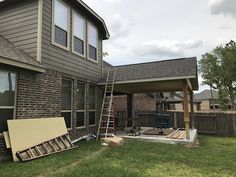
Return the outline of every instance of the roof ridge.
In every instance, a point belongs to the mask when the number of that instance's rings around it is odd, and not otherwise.
[[[119,65],[113,67],[121,67],[128,66],[139,65],[146,64],[157,63],[164,62],[168,62],[176,60],[192,59],[197,59],[197,57],[188,57],[184,58],[178,58],[168,59],[155,61],[145,62],[131,64]]]

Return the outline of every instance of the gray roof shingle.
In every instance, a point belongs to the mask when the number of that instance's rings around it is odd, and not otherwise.
[[[211,90],[205,90],[199,93],[194,96],[196,98],[194,99],[202,100],[217,99],[218,99],[218,91],[214,90],[212,90],[212,94],[211,95]],[[213,99],[212,97],[213,95]]]
[[[139,79],[166,78],[185,76],[196,76],[197,74],[197,62],[196,57],[191,57],[193,58],[183,58],[168,60],[151,62],[145,63],[126,65],[120,66],[116,66],[116,81],[141,80]]]
[[[44,67],[33,58],[31,57],[22,50],[17,48],[9,41],[2,36],[0,34],[0,58],[3,57],[1,58],[7,59],[11,61],[19,63],[19,62],[25,65],[29,66],[33,66],[35,68],[43,69]],[[9,63],[5,63],[3,64],[7,64]],[[1,63],[1,59],[0,61]]]
[[[115,67],[116,69],[116,82],[119,81],[126,81],[156,79],[160,79],[180,77],[192,76],[196,76],[197,79],[197,61],[196,57],[191,57],[193,58],[182,58],[167,60],[151,62],[134,64],[117,66],[109,66],[111,67]],[[104,71],[104,77],[101,81],[101,83],[105,81],[106,75],[106,71]],[[107,65],[107,63],[104,64]]]

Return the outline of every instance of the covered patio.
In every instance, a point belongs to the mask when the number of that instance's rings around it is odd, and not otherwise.
[[[133,109],[133,93],[143,93],[166,92],[176,92],[178,91],[183,92],[183,96],[184,126],[185,133],[186,135],[185,140],[190,140],[192,135],[192,131],[190,129],[190,116],[192,120],[192,129],[194,129],[194,119],[193,96],[193,91],[198,89],[197,59],[195,57],[191,58],[184,58],[153,62],[136,64],[127,65],[119,66],[115,66],[108,65],[104,67],[107,71],[108,67],[116,69],[116,73],[114,89],[114,94],[127,94],[127,108],[128,118],[133,119],[135,115]],[[98,84],[104,87],[106,83],[105,82],[105,78]],[[106,73],[106,71],[103,72]]]

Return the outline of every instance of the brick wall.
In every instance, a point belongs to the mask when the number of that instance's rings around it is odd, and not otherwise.
[[[134,111],[156,111],[156,103],[155,98],[153,98],[144,93],[142,94],[134,94]]]
[[[133,107],[134,111],[155,111],[156,109],[156,104],[155,99],[143,93],[139,93],[141,94],[134,94],[133,99]],[[115,111],[127,111],[127,97],[126,95],[122,95],[120,96],[115,96],[113,102]]]
[[[113,101],[114,110],[117,111],[127,111],[127,97],[126,95],[123,95],[119,96],[114,96]]]
[[[16,116],[17,119],[26,118],[32,118],[51,117],[55,117],[60,116],[61,104],[61,74],[50,70],[46,71],[48,72],[42,74],[38,74],[30,72],[23,72],[19,73],[18,78],[17,93]]]

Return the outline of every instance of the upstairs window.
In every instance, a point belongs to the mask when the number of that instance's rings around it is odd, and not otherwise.
[[[92,61],[97,61],[97,39],[98,33],[97,35],[97,30],[93,25],[89,24],[88,25],[88,51],[89,59],[94,60]]]
[[[84,52],[85,46],[84,48],[85,30],[85,20],[80,16],[74,12],[73,13],[73,42],[72,46],[73,52],[82,56],[84,56]]]
[[[52,40],[53,44],[54,44],[65,49],[68,49],[69,43],[69,33],[68,35],[69,29],[69,9],[64,3],[59,0],[54,0],[53,9],[53,29]]]

